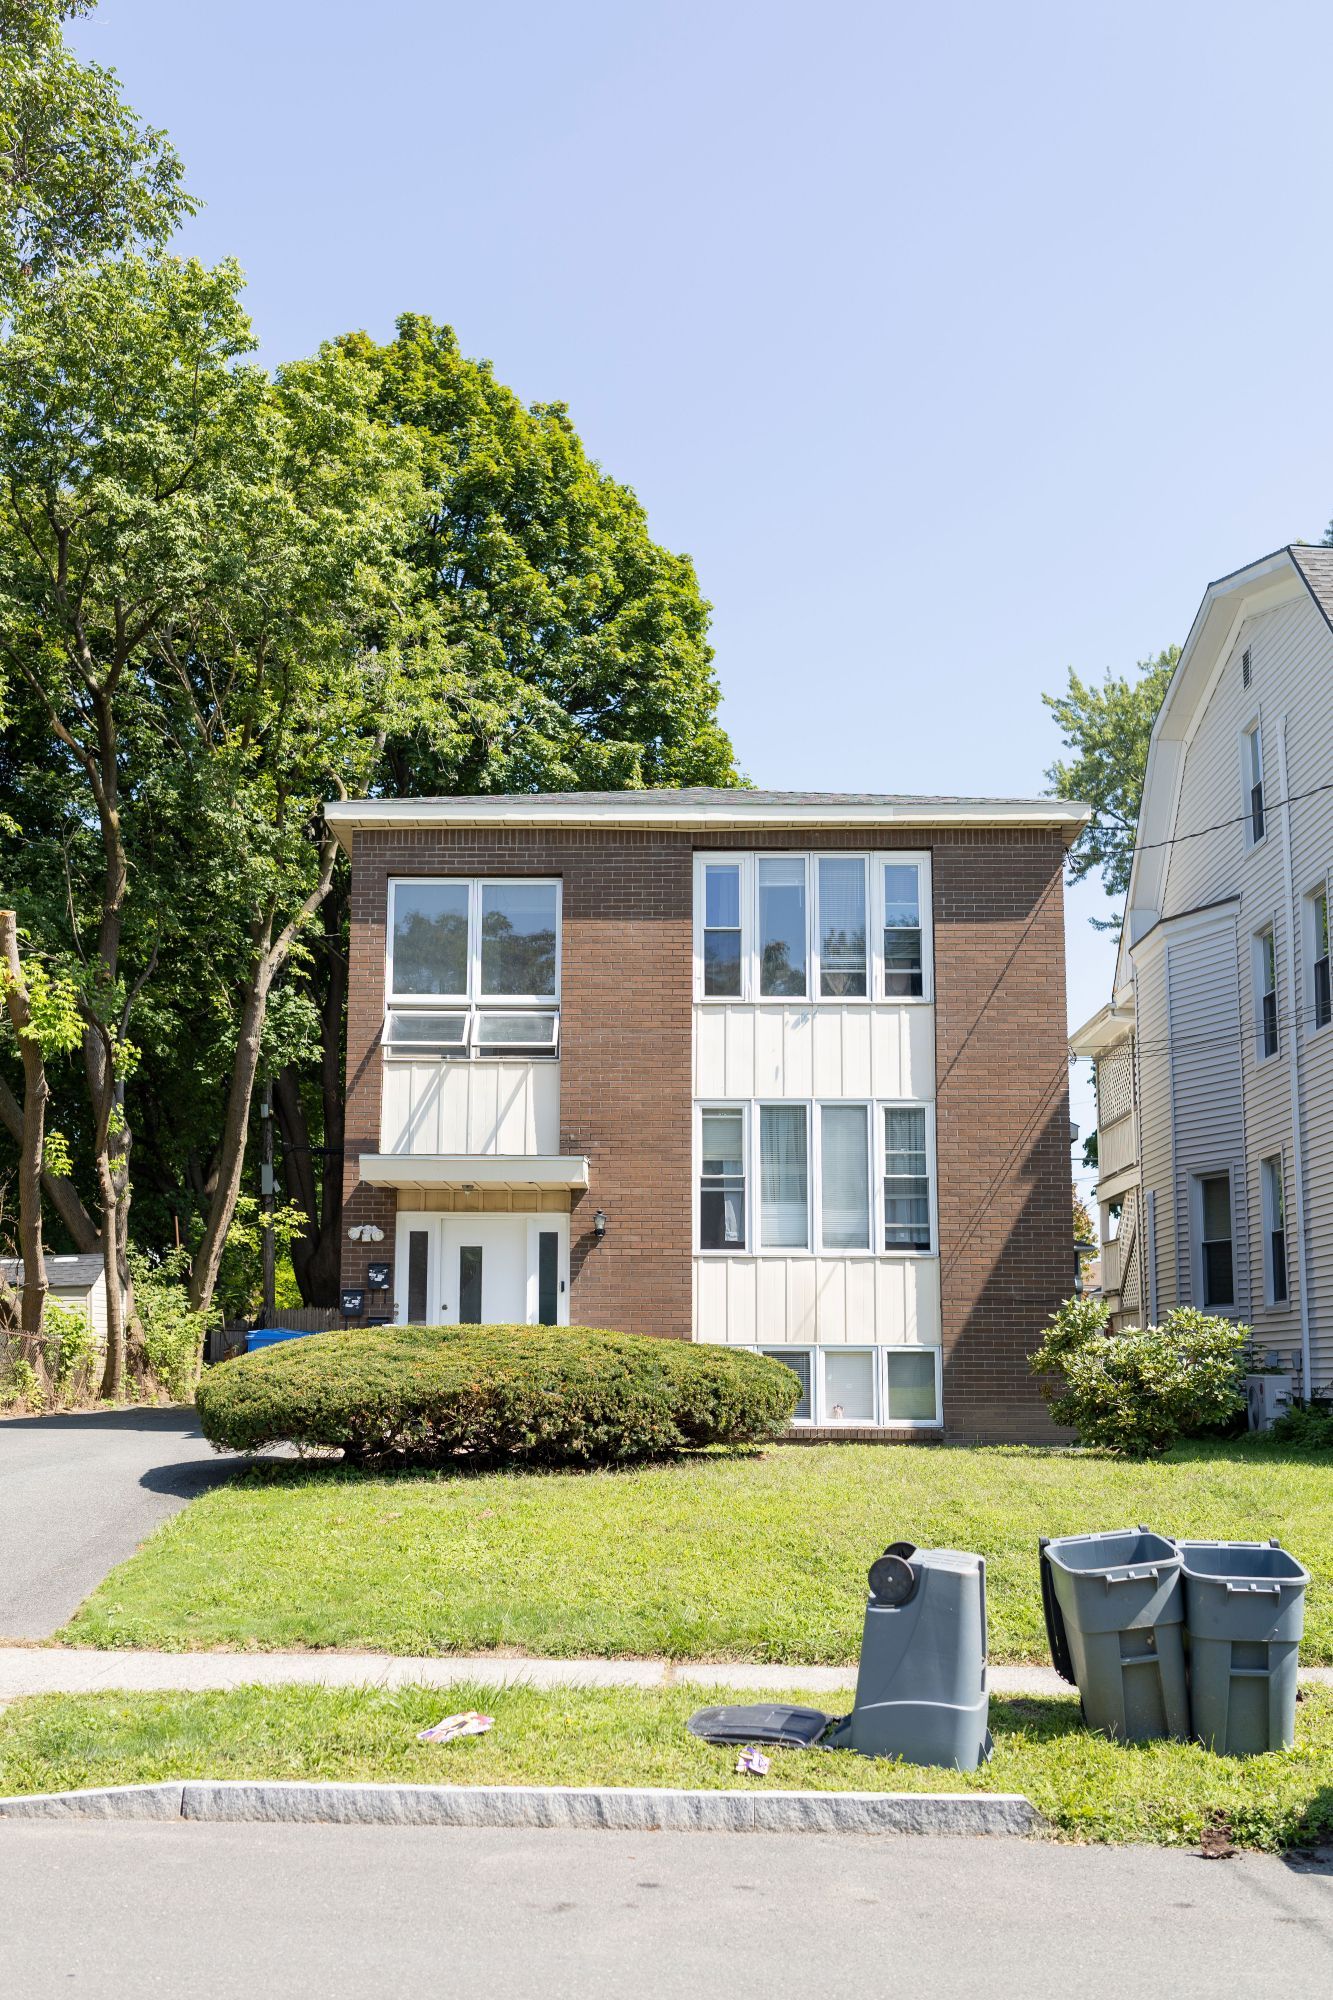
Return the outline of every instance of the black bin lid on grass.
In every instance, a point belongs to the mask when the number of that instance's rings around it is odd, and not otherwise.
[[[692,1715],[686,1725],[690,1734],[715,1744],[732,1745],[760,1742],[795,1748],[813,1748],[826,1733],[833,1719],[826,1713],[808,1708],[779,1703],[735,1704],[703,1708]]]

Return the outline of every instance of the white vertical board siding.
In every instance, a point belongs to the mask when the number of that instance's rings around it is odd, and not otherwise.
[[[556,1154],[559,1150],[559,1064],[555,1062],[392,1062],[384,1064],[380,1150],[385,1153],[420,1155],[515,1155]]]
[[[802,1098],[881,1098],[931,1102],[935,1094],[934,1010],[930,1005],[844,1007],[822,1003],[818,1006],[696,1006],[694,1013],[694,1093],[699,1099]]]
[[[695,1337],[700,1340],[753,1345],[811,1344],[941,1344],[939,1265],[936,1258],[896,1259],[861,1258],[696,1256],[694,1260]]]
[[[1231,920],[1167,943],[1175,1168],[1173,1187],[1176,1242],[1176,1297],[1200,1306],[1193,1204],[1193,1180],[1198,1174],[1228,1170],[1232,1179],[1233,1259],[1236,1311],[1248,1313],[1250,1264],[1246,1201],[1247,1184],[1241,1055],[1241,1015],[1237,988],[1236,927]]]

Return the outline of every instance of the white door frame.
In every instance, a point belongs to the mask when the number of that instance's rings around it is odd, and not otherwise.
[[[473,1212],[398,1210],[395,1227],[394,1290],[394,1320],[401,1324],[408,1320],[409,1234],[423,1229],[428,1235],[426,1324],[456,1323],[458,1301],[450,1298],[448,1315],[444,1310],[446,1225],[465,1223]],[[537,1324],[539,1309],[539,1238],[545,1232],[557,1235],[557,1325],[569,1325],[570,1221],[568,1213],[514,1212],[477,1212],[478,1221],[512,1220],[516,1224],[527,1223],[524,1241],[526,1262],[525,1291],[527,1323]]]

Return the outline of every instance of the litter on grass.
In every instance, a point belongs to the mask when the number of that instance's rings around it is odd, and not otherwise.
[[[433,1726],[417,1733],[417,1740],[437,1743],[453,1741],[459,1738],[484,1734],[492,1728],[494,1718],[476,1711],[469,1711],[445,1717]]]
[[[735,1769],[738,1774],[766,1775],[770,1769],[771,1759],[752,1744],[743,1748],[740,1754]]]

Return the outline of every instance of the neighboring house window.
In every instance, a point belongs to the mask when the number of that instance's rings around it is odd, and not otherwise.
[[[704,876],[703,991],[709,997],[741,997],[743,934],[741,919],[741,868],[738,862],[705,864]]]
[[[884,1245],[886,1249],[929,1251],[932,1246],[930,1211],[930,1186],[926,1110],[921,1106],[887,1106],[884,1111]]]
[[[701,1117],[700,1248],[707,1250],[744,1250],[746,1241],[745,1113],[741,1110],[705,1109]]]
[[[696,998],[706,1001],[809,1001],[837,1003],[926,999],[930,996],[929,858],[880,854],[750,854],[696,856],[695,905]]]
[[[1254,846],[1265,837],[1265,817],[1261,726],[1256,722],[1242,737],[1242,751],[1246,811],[1248,820],[1247,843]]]
[[[765,1248],[808,1248],[809,1241],[808,1106],[801,1104],[764,1104],[759,1107],[759,1242]]]
[[[1269,926],[1255,936],[1255,977],[1260,1059],[1276,1056],[1279,1047],[1275,936],[1273,927]]]
[[[395,879],[388,886],[387,1014],[384,1042],[387,1055],[400,1057],[555,1056],[558,1047],[560,884],[554,880],[461,880]]]
[[[807,981],[806,865],[804,858],[783,858],[760,858],[758,865],[758,910],[759,988],[761,997],[806,997]]]
[[[826,1104],[820,1107],[821,1246],[827,1250],[869,1250],[871,1239],[870,1184],[867,1105]]]
[[[1200,1258],[1202,1303],[1205,1309],[1230,1308],[1235,1304],[1231,1178],[1229,1173],[1200,1176],[1197,1180],[1201,1254]]]
[[[1288,1297],[1283,1164],[1281,1154],[1264,1159],[1261,1163],[1263,1217],[1265,1234],[1267,1302],[1271,1305],[1284,1304]]]
[[[918,997],[924,992],[924,975],[920,905],[920,870],[913,864],[889,863],[883,869],[883,926],[884,990],[886,997]]]
[[[866,862],[862,856],[820,856],[817,867],[820,994],[826,997],[865,997],[867,993],[867,931]]]
[[[1333,1016],[1333,991],[1330,986],[1328,898],[1326,889],[1320,888],[1307,899],[1307,921],[1309,945],[1310,983],[1309,1005],[1314,1030],[1327,1026]]]

